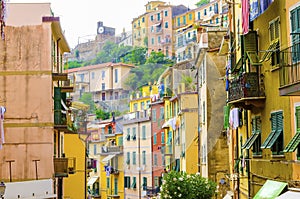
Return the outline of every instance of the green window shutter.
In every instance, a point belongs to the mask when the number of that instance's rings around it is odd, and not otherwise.
[[[157,144],[157,134],[154,134],[153,139],[153,143],[156,144]]]
[[[146,151],[143,151],[142,154],[142,164],[145,165],[146,163]]]
[[[127,181],[127,177],[125,175],[124,180],[124,187],[127,188],[128,186]]]
[[[142,126],[142,139],[146,139],[146,126],[144,126],[146,125]]]
[[[129,164],[130,164],[130,152],[127,152],[127,158],[126,163]]]
[[[267,145],[266,148],[271,148],[275,143],[278,139],[281,133],[283,133],[283,112],[275,112],[277,113],[273,113],[276,115],[271,118],[273,118],[272,121],[272,128],[275,128],[275,132],[274,134]],[[275,122],[274,120],[275,117]]]
[[[224,129],[230,128],[229,127],[229,120],[230,106],[225,106],[223,107],[224,121]]]
[[[133,177],[133,181],[131,187],[132,188],[136,188],[136,177]]]
[[[143,177],[143,182],[142,186],[145,187],[147,187],[147,177]]]
[[[118,137],[118,146],[123,146],[123,137]]]
[[[133,157],[132,163],[135,165],[136,163],[136,152],[134,152],[132,153]]]
[[[154,154],[154,165],[157,166],[157,154]]]
[[[296,114],[295,112],[296,120],[296,131],[299,132],[300,132],[300,106],[299,106],[297,107],[296,108]]]
[[[168,136],[168,138],[167,145],[171,145],[172,143],[172,131],[169,131]]]
[[[54,87],[54,124],[58,125],[62,123],[62,115],[61,111],[62,107],[61,102],[62,97],[61,92],[61,88],[59,87]]]
[[[296,134],[288,144],[283,151],[284,152],[294,152],[297,148],[300,142],[300,106],[298,106],[297,108],[296,106],[296,111],[295,115],[296,119],[296,132],[297,130]]]
[[[114,180],[114,194],[117,195],[118,195],[118,180],[116,177]]]
[[[163,132],[161,132],[161,143],[164,144],[165,142],[165,133]]]
[[[269,147],[269,144],[276,132],[276,113],[271,113],[271,132],[265,141],[261,146],[262,149],[267,148],[268,145]]]
[[[110,178],[108,176],[106,179],[107,188],[110,188]]]

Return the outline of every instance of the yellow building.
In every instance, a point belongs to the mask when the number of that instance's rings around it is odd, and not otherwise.
[[[228,93],[228,104],[232,106],[230,112],[231,129],[229,133],[231,176],[232,182],[231,187],[234,192],[234,198],[261,198],[267,189],[275,197],[286,191],[287,187],[292,188],[300,188],[297,184],[291,182],[299,180],[298,173],[299,169],[295,163],[298,154],[293,152],[299,147],[297,127],[299,97],[285,97],[298,92],[295,86],[296,80],[292,77],[298,66],[295,61],[300,57],[292,53],[296,48],[297,44],[290,40],[290,32],[297,32],[296,22],[299,17],[293,13],[299,11],[299,3],[295,1],[285,1],[275,0],[258,13],[250,13],[250,29],[248,33],[239,36],[239,30],[243,30],[242,27],[234,26],[239,24],[234,16],[231,23],[236,43],[231,40],[232,49],[241,49],[230,53],[236,54],[237,60],[231,59],[231,74]],[[278,185],[279,189],[274,191],[274,183]],[[240,7],[235,6],[235,12],[239,12]]]

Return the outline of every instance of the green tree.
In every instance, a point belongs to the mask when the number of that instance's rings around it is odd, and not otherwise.
[[[92,94],[90,93],[83,93],[79,100],[80,101],[84,103],[85,104],[90,106],[88,112],[89,113],[94,113],[95,111],[95,104],[92,98]]]
[[[206,4],[210,2],[210,0],[201,0],[195,4],[198,8],[199,7]]]
[[[211,181],[211,180],[201,177],[200,174],[188,174],[184,172],[182,172],[170,171],[170,172],[164,175],[162,185],[160,189],[160,194],[162,199],[172,198],[174,199],[178,199],[182,198],[187,199],[209,199],[216,195],[216,190],[217,188],[216,183]]]
[[[103,111],[105,110],[100,109],[96,109],[95,114],[96,114],[96,118],[99,119],[105,120],[110,118],[110,113],[108,112]]]

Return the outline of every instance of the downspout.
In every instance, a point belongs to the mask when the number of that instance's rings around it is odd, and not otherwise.
[[[248,181],[248,198],[250,198],[251,190],[250,183],[251,185],[250,174],[250,164],[249,149],[246,152],[246,161],[247,159],[246,164],[247,175]],[[245,118],[244,118],[246,129],[247,141],[249,138],[249,134],[248,123],[249,125],[248,120],[248,112],[249,111],[245,110],[246,111],[244,115]]]
[[[139,180],[138,189],[139,193],[137,194],[139,194],[139,198],[141,198],[141,164],[140,149],[140,123],[138,120],[138,150],[139,166]]]

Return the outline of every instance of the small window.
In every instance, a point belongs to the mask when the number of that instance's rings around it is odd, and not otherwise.
[[[164,15],[165,17],[168,16],[168,11],[166,11],[168,10],[164,11]]]
[[[136,152],[133,152],[132,155],[132,164],[135,165],[136,163]]]
[[[142,164],[145,165],[146,165],[146,151],[142,151]]]
[[[110,178],[108,176],[106,179],[106,185],[108,186],[106,186],[109,190],[110,186]]]
[[[168,22],[165,22],[165,28],[168,28]]]
[[[144,124],[142,127],[142,139],[145,140],[146,138],[146,126]]]

